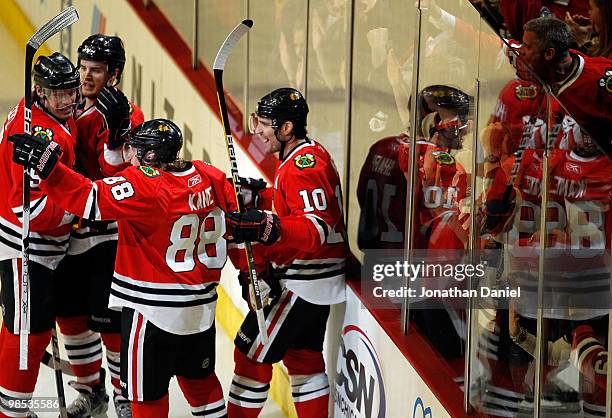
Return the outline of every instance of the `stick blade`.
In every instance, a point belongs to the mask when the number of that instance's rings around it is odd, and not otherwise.
[[[78,14],[74,6],[70,6],[62,11],[44,25],[35,33],[32,36],[28,42],[28,45],[36,50],[47,40],[56,33],[66,28],[76,22],[79,18]]]
[[[213,70],[223,70],[225,66],[227,60],[235,44],[239,41],[242,36],[244,36],[253,25],[253,21],[249,19],[245,19],[232,30],[223,43],[218,52],[214,61],[213,66]]]

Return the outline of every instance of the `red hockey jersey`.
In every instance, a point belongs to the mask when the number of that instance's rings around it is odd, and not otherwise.
[[[77,170],[93,181],[107,176],[111,176],[128,167],[129,163],[123,161],[122,149],[112,150],[107,149],[108,133],[103,116],[93,105],[86,109],[82,109],[77,112],[76,124],[78,129],[77,152]],[[100,243],[111,240],[117,240],[118,228],[116,222],[112,222],[103,230],[95,230],[88,227],[80,228],[72,233],[68,250],[68,254],[80,254]],[[132,129],[144,122],[144,116],[142,112],[137,106],[130,102],[130,121]]]
[[[549,129],[556,142],[551,144],[553,148],[568,149],[568,144],[563,135],[563,129],[567,129],[567,117],[556,100],[550,100],[551,119],[548,123],[552,126],[547,126],[547,117],[548,111],[545,93],[540,86],[532,82],[515,79],[508,82],[499,95],[495,108],[489,119],[490,149],[488,150],[491,154],[504,159],[518,150],[524,133],[528,135],[525,149],[543,149]],[[524,129],[531,129],[527,134]]]
[[[463,249],[467,240],[468,232],[465,226],[468,218],[462,215],[459,204],[467,195],[468,175],[463,167],[452,154],[452,150],[436,146],[432,143],[424,141],[417,141],[417,149],[418,179],[416,183],[418,200],[417,205],[419,220],[418,228],[415,232],[415,248],[436,250],[447,249]],[[408,165],[410,148],[406,143],[399,155],[399,165],[402,171],[408,172]]]
[[[224,173],[203,162],[195,161],[188,170],[181,172],[168,172],[145,166],[130,167],[115,177],[108,177],[93,182],[60,164],[41,186],[53,199],[72,212],[89,219],[118,219],[119,239],[109,306],[115,308],[130,307],[140,312],[155,325],[169,332],[183,335],[204,331],[213,325],[217,298],[216,287],[219,282],[221,271],[227,259],[225,212],[236,209],[233,191]]]
[[[76,123],[78,130],[78,141],[77,145],[78,161],[78,171],[93,180],[101,179],[106,176],[111,176],[128,167],[129,163],[124,162],[122,157],[121,150],[115,151],[108,150],[107,146],[108,136],[108,131],[105,126],[104,118],[94,105],[88,108],[80,111],[77,113]],[[134,128],[144,122],[144,116],[141,110],[137,106],[130,102],[130,118],[131,128]]]
[[[612,172],[612,166],[606,156],[582,158],[570,151],[555,151],[549,156],[549,191],[545,269],[545,290],[555,298],[558,309],[551,309],[550,316],[571,319],[587,318],[601,315],[608,303],[609,295],[603,290],[608,288],[610,265],[609,254],[612,229],[612,185],[608,182]],[[525,151],[517,177],[516,184],[521,194],[521,203],[507,237],[508,271],[528,273],[521,280],[522,289],[536,294],[539,257],[542,166],[541,151]],[[583,307],[582,313],[575,310]]]
[[[557,88],[557,97],[574,119],[599,143],[609,145],[612,138],[610,131],[612,124],[612,76],[612,60],[601,57],[587,57],[576,51],[571,51],[571,55],[578,61],[578,65],[574,73]]]
[[[313,140],[308,139],[302,144],[297,146],[277,167],[274,179],[273,204],[282,226],[282,233],[280,241],[266,248],[266,258],[271,261],[274,267],[284,271],[282,285],[310,303],[325,305],[339,303],[345,300],[345,268],[347,253],[346,234],[343,216],[341,187],[338,173],[330,155],[322,146]]]
[[[3,127],[0,142],[0,195],[4,198],[0,199],[0,259],[4,260],[21,257],[21,244],[23,201],[23,167],[14,163],[12,159],[13,145],[7,140],[8,136],[24,132],[24,99],[11,110]],[[55,269],[65,254],[71,229],[70,222],[74,216],[66,213],[60,206],[54,205],[43,191],[39,189],[40,180],[37,174],[31,169],[30,212],[30,259],[51,269]],[[61,161],[70,167],[74,165],[75,159],[76,127],[72,117],[63,123],[56,119],[35,102],[32,107],[31,131],[33,135],[59,144],[62,150]]]
[[[367,157],[361,170],[357,190],[357,195],[361,211],[360,216],[358,235],[358,244],[361,249],[402,249],[404,245],[404,237],[407,187],[406,178],[399,165],[399,152],[402,145],[406,144],[407,136],[402,135],[384,138],[376,142],[370,149]]]

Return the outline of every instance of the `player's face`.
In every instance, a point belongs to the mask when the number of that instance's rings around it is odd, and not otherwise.
[[[110,78],[107,69],[107,64],[103,62],[85,60],[81,60],[79,67],[80,76],[82,87],[82,93],[85,98],[95,98],[100,90],[106,85]]]
[[[522,47],[520,48],[519,53],[524,62],[541,78],[545,78],[547,65],[549,65],[544,58],[544,52],[537,37],[534,32],[524,31]]]
[[[255,114],[252,114],[250,120],[250,131],[261,138],[265,148],[264,152],[268,155],[272,154],[280,150],[280,143],[276,135],[275,129],[272,125],[272,119],[260,117]]]
[[[49,112],[56,118],[62,121],[66,120],[73,115],[74,107],[76,105],[78,98],[78,88],[58,90],[40,89],[40,86],[37,86],[37,91],[40,97],[42,93],[42,97],[43,103]]]
[[[436,131],[431,141],[440,146],[456,149],[462,148],[463,139],[469,130],[470,126],[469,122],[455,118],[455,119],[445,122],[440,123],[436,128]]]

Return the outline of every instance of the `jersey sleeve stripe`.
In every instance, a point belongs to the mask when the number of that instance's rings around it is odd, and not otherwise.
[[[601,345],[595,338],[589,337],[580,342],[576,348],[577,355],[576,358],[576,365],[580,368],[587,358],[592,351],[600,349]]]
[[[313,223],[319,234],[320,242],[322,245],[325,243],[329,228],[327,225],[323,220],[316,216],[311,214],[305,215],[307,219],[308,219]]]
[[[46,207],[47,196],[43,196],[41,197],[30,201],[30,219],[36,218],[42,211]],[[23,216],[23,206],[13,207],[12,210],[21,223]]]
[[[92,186],[93,186],[88,196],[83,213],[83,217],[92,220],[100,220],[101,218],[97,200],[97,184],[93,182]]]

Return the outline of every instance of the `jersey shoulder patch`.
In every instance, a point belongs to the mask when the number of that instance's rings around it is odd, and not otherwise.
[[[310,153],[300,153],[294,157],[294,163],[297,168],[301,170],[302,170],[315,167],[316,163],[316,159],[314,155]]]
[[[601,88],[609,94],[612,94],[612,68],[607,68],[604,73],[604,74],[602,78],[598,80],[598,84],[600,88]]]
[[[37,125],[33,127],[32,132],[33,136],[49,142],[53,141],[54,137],[54,133],[52,129],[48,128],[44,128],[41,126]]]
[[[150,166],[146,166],[140,165],[142,166],[138,166],[138,170],[146,177],[152,178],[155,177],[161,176],[161,172],[155,168]]]

